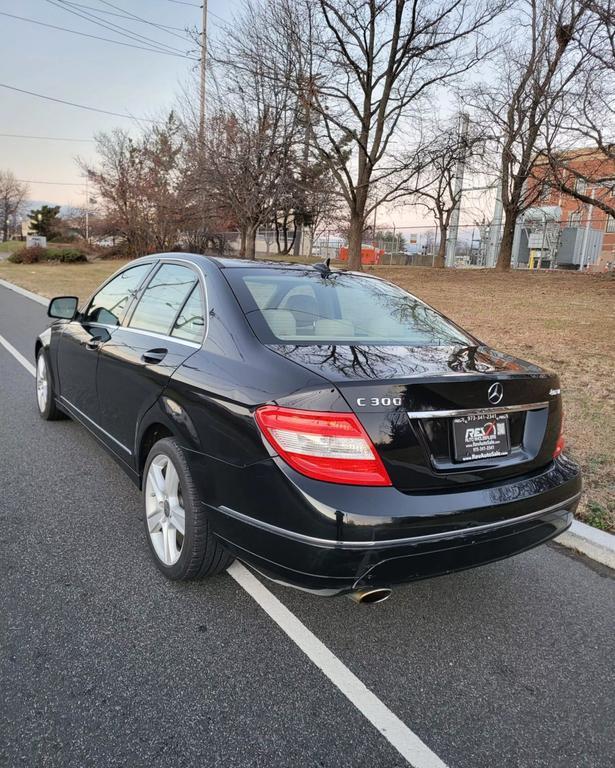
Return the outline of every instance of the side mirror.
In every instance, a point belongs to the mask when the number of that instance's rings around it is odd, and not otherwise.
[[[64,296],[62,297],[55,297],[50,301],[47,312],[48,316],[52,318],[71,320],[76,316],[78,307],[78,297],[70,296]]]

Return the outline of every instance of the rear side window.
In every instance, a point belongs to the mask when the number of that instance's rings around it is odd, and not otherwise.
[[[154,275],[143,292],[141,297],[129,322],[129,327],[165,335],[169,335],[172,327],[179,313],[192,290],[197,283],[197,277],[194,271],[187,267],[174,264],[163,264]]]
[[[175,322],[171,335],[177,338],[199,343],[203,340],[204,336],[206,322],[205,318],[204,307],[199,286],[197,283],[192,291]]]
[[[308,269],[304,271],[285,269],[231,268],[224,271],[257,337],[264,343],[380,345],[430,346],[471,345],[473,340],[438,313],[413,296],[394,285],[378,279],[339,272],[324,279],[316,270]]]
[[[95,322],[108,325],[119,325],[125,313],[134,294],[152,267],[152,264],[142,264],[127,269],[107,283],[93,298],[86,312],[85,322]]]

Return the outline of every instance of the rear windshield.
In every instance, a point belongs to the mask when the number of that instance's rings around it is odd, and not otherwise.
[[[324,278],[314,269],[304,271],[279,269],[231,268],[224,271],[249,322],[260,341],[266,344],[328,344],[437,346],[471,344],[472,340],[435,311],[398,287],[377,279],[341,273]]]

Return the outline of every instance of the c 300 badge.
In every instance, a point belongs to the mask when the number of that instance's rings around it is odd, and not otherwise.
[[[361,397],[356,399],[357,406],[362,407],[370,406],[375,407],[401,406],[402,402],[402,397],[381,397],[383,398],[373,397],[369,398]]]

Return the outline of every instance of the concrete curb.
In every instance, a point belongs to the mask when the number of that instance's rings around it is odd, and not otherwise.
[[[570,529],[555,539],[556,542],[566,547],[581,553],[590,558],[608,567],[615,569],[615,536],[574,519]],[[37,294],[29,291],[7,281],[0,279],[0,285],[45,306],[49,303],[48,299]]]
[[[47,307],[50,300],[46,298],[7,281],[0,279],[0,286],[4,287]]]
[[[557,543],[581,553],[594,560],[615,570],[615,536],[611,534],[578,521],[574,520],[569,530],[554,539]]]

